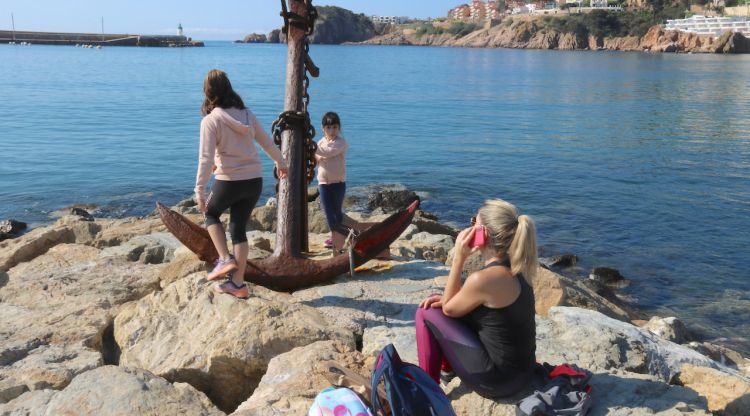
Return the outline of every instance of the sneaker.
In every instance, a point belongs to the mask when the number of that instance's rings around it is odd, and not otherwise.
[[[456,375],[453,371],[449,372],[443,371],[441,369],[440,375],[440,379],[441,385],[446,386],[456,377]]]
[[[328,249],[332,249],[333,247],[333,241],[330,239],[326,239],[324,243],[324,248]]]
[[[230,278],[224,282],[215,284],[213,288],[215,292],[229,294],[241,299],[245,299],[249,298],[249,290],[245,282],[240,285],[235,284]]]
[[[211,281],[219,279],[235,271],[238,267],[234,257],[230,255],[230,257],[226,260],[217,259],[215,263],[214,262],[215,266],[211,272],[207,276],[207,280]]]

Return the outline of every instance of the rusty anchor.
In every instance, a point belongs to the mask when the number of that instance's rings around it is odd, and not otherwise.
[[[273,124],[283,126],[277,130],[282,153],[289,162],[289,171],[286,178],[279,180],[278,191],[276,245],[272,255],[262,260],[249,260],[244,280],[276,290],[291,291],[326,282],[348,271],[351,263],[358,266],[375,257],[397,239],[410,223],[419,205],[419,200],[381,222],[361,231],[349,253],[339,254],[327,260],[312,260],[303,256],[303,251],[307,251],[307,184],[312,178],[311,171],[314,167],[314,146],[310,144],[314,131],[310,125],[307,109],[309,98],[307,91],[309,80],[305,71],[316,77],[318,71],[308,54],[309,46],[306,37],[312,33],[317,13],[310,0],[289,0],[289,13],[285,1],[281,0],[287,38],[288,52],[284,114],[291,115],[286,121]],[[167,229],[202,260],[212,262],[219,257],[206,230],[178,213],[157,202],[157,210]]]

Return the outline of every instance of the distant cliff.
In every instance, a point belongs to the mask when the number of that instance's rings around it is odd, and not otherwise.
[[[349,10],[333,6],[316,6],[319,15],[316,21],[314,32],[310,39],[310,43],[321,44],[339,44],[349,42],[359,42],[367,40],[375,36],[385,32],[385,26],[373,24],[371,20],[363,14],[358,14],[354,13]],[[279,29],[275,29],[266,36],[267,42],[274,43],[283,43],[286,41],[285,36]]]
[[[452,29],[449,22],[427,27],[404,26],[397,30],[387,34],[374,37],[361,43],[368,44],[393,45],[446,46],[456,47],[515,48],[574,50],[606,50],[668,52],[724,53],[750,53],[750,41],[741,34],[728,32],[717,38],[675,31],[665,31],[661,25],[645,26],[634,32],[632,25],[602,24],[592,26],[583,24],[574,18],[569,21],[564,17],[539,17],[525,15],[506,19],[498,25],[470,31]],[[592,19],[601,24],[601,20],[594,15]]]

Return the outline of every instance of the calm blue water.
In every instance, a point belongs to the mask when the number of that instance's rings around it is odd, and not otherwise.
[[[624,291],[649,313],[680,316],[705,336],[750,351],[750,291],[747,254],[750,230],[750,56],[669,55],[540,51],[315,45],[311,52],[323,75],[312,82],[310,109],[316,124],[326,110],[339,111],[351,148],[348,160],[350,188],[378,184],[401,184],[425,194],[424,208],[457,225],[462,225],[486,197],[501,197],[512,201],[537,220],[542,254],[573,252],[581,257],[579,273],[604,265],[617,268],[634,283]],[[190,195],[194,183],[203,77],[214,66],[226,70],[245,100],[267,126],[282,109],[286,48],[278,45],[239,45],[217,42],[198,49],[109,48],[93,50],[69,47],[0,45],[0,219],[13,218],[37,224],[49,222],[49,212],[72,203],[96,203],[107,215],[142,215],[151,211],[155,200],[173,203]],[[270,196],[272,179],[266,176],[266,196]]]

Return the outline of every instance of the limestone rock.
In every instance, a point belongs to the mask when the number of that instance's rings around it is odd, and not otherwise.
[[[690,336],[686,327],[682,321],[675,317],[660,318],[655,316],[650,319],[643,327],[645,329],[660,337],[672,342],[679,344],[683,344],[689,341]]]
[[[708,399],[708,409],[713,412],[719,412],[726,415],[746,415],[750,406],[750,382],[746,379],[729,375],[715,369],[686,364],[681,369],[678,379],[680,383]]]
[[[340,339],[353,344],[353,333],[330,327],[320,313],[312,308],[287,301],[289,297],[254,286],[250,300],[242,301],[228,295],[215,294],[205,280],[196,276],[189,276],[170,285],[161,292],[153,293],[119,314],[114,322],[114,337],[121,350],[120,364],[149,370],[172,381],[186,382],[207,393],[224,412],[233,410],[248,397],[257,384],[271,359],[298,346],[325,339]]]
[[[259,206],[252,211],[250,220],[248,221],[247,230],[255,230],[271,232],[275,232],[276,224],[276,218],[277,208],[274,206]]]
[[[316,6],[319,16],[315,23],[315,27],[313,33],[310,38],[311,43],[324,44],[340,44],[346,42],[358,42],[371,38],[375,33],[375,29],[371,20],[362,14],[356,14],[346,9],[333,6]]]
[[[412,238],[412,237],[419,232],[418,228],[413,224],[410,224],[399,237],[399,239],[404,240],[408,240]]]
[[[171,261],[174,257],[175,251],[183,245],[169,232],[158,232],[145,235],[137,236],[119,245],[105,248],[100,255],[103,258],[122,258],[128,261],[150,264],[159,264]]]
[[[7,284],[0,289],[0,359],[0,378],[5,384],[2,388],[12,388],[2,394],[7,401],[28,390],[63,387],[79,372],[100,365],[106,342],[105,333],[120,305],[139,298],[159,288],[155,267],[98,260],[86,260],[86,256],[93,256],[98,249],[71,245],[60,245],[44,255],[15,267],[9,271]],[[66,264],[75,257],[65,257],[65,253],[82,252],[84,261]]]
[[[265,43],[267,42],[267,38],[265,34],[261,34],[253,33],[252,34],[246,35],[241,42],[244,43]]]
[[[537,316],[537,360],[551,363],[572,362],[590,370],[596,372],[618,369],[641,374],[650,374],[665,382],[670,382],[685,363],[720,369],[731,374],[731,370],[688,348],[662,339],[647,331],[627,323],[612,319],[598,312],[570,307],[553,307],[550,311],[548,320]]]
[[[315,396],[322,390],[331,386],[329,381],[322,376],[315,367],[320,363],[331,360],[335,361],[355,371],[361,369],[364,364],[364,357],[349,345],[336,341],[318,341],[306,346],[298,347],[286,353],[274,357],[268,364],[268,369],[250,398],[239,406],[232,416],[269,416],[282,414],[299,415],[307,414]],[[370,373],[368,369],[360,372],[365,374]]]
[[[565,292],[562,286],[561,277],[555,273],[538,266],[536,275],[533,280],[533,284],[535,299],[535,310],[537,314],[544,316],[548,315],[550,308],[557,306],[563,305],[565,300]]]
[[[6,271],[18,264],[35,258],[43,254],[56,245],[64,243],[83,243],[90,242],[99,230],[101,225],[93,222],[82,221],[68,217],[63,217],[51,226],[36,229],[18,238],[0,242],[0,271]]]
[[[102,365],[102,357],[99,352],[80,346],[43,345],[38,348],[30,350],[27,355],[9,365],[0,367],[0,403],[6,402],[26,391],[49,389],[59,390],[67,386],[73,378],[77,375]]]
[[[154,415],[194,415],[198,416],[223,415],[208,399],[204,394],[183,383],[171,384],[167,381],[141,369],[110,366],[104,366],[77,376],[66,389],[54,395],[46,406],[45,415],[95,415],[99,416]]]
[[[0,405],[0,415],[5,416],[44,416],[44,413],[50,401],[58,391],[49,389],[26,392],[9,402]]]
[[[451,249],[454,247],[453,237],[446,235],[437,235],[421,232],[411,236],[410,240],[398,240],[391,245],[391,253],[400,256],[417,259],[423,259],[432,261],[445,262]]]
[[[185,255],[177,258],[173,261],[162,266],[159,272],[160,286],[162,289],[174,282],[194,273],[201,272],[207,272],[208,268],[207,263],[200,260],[194,255]]]
[[[412,221],[412,225],[415,225],[420,232],[425,232],[431,234],[449,235],[455,239],[458,234],[458,230],[446,225],[442,224],[435,220],[429,218],[419,217],[415,217]]]
[[[93,245],[100,248],[119,245],[132,239],[135,237],[142,236],[166,230],[166,228],[158,217],[143,219],[131,218],[120,220],[107,220],[101,221],[102,225],[102,230],[96,237]],[[187,217],[194,221],[200,221],[200,216],[196,215]]]

